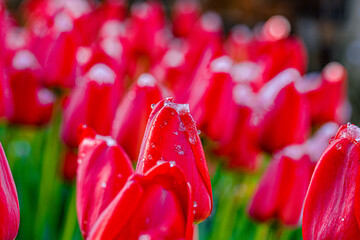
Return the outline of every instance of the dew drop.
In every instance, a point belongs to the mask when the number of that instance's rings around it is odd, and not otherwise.
[[[176,134],[174,135],[178,135],[178,132],[176,131],[172,133]]]
[[[80,154],[80,157],[83,158],[87,155],[85,154],[84,152]]]
[[[191,144],[195,144],[196,141],[195,138],[189,137],[189,141]]]
[[[156,145],[153,143],[151,145],[152,148],[155,148]]]
[[[165,122],[162,124],[167,125],[168,124],[167,121],[163,121]]]
[[[343,218],[341,218],[341,222],[344,222],[345,219]]]
[[[179,126],[179,130],[182,131],[186,131],[186,130],[185,126],[183,122],[180,122]]]
[[[150,159],[152,159],[152,155],[150,154],[148,155],[148,159],[152,160]]]
[[[197,206],[197,202],[195,200],[193,203],[193,207],[196,208]]]
[[[82,160],[80,159],[77,160],[78,165],[82,164]]]
[[[151,104],[151,108],[154,109],[156,105],[157,104]]]
[[[177,162],[173,161],[168,162],[170,163],[170,167],[173,167],[177,164],[175,163]]]
[[[336,144],[336,148],[337,150],[341,150],[342,146],[341,143],[337,143],[339,144]]]
[[[197,134],[200,135],[201,134],[201,130],[197,130]]]
[[[106,188],[107,185],[104,181],[101,185],[102,188]]]
[[[175,145],[175,151],[180,155],[184,155],[184,152],[181,146],[179,145]]]

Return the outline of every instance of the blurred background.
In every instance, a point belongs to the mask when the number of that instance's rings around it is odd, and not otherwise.
[[[292,34],[298,35],[305,43],[308,54],[308,67],[306,72],[320,72],[329,62],[336,61],[341,63],[348,71],[348,93],[352,108],[351,122],[359,126],[360,119],[360,0],[293,0],[199,0],[202,12],[213,11],[219,14],[223,21],[223,31],[224,39],[234,26],[240,23],[255,29],[274,15],[283,15],[290,21]],[[75,189],[74,182],[66,182],[60,175],[59,163],[64,155],[64,147],[59,139],[59,128],[61,120],[61,113],[57,108],[51,122],[43,128],[28,128],[14,124],[4,124],[0,126],[0,139],[4,146],[17,185],[22,215],[19,239],[82,239],[77,223],[75,203]],[[257,172],[249,174],[240,174],[224,168],[216,162],[218,157],[210,153],[207,157],[209,161],[209,168],[214,191],[214,211],[209,219],[199,225],[200,239],[265,239],[281,239],[302,239],[300,226],[285,228],[279,227],[279,222],[263,223],[254,222],[245,214],[248,202],[252,195],[262,175],[265,171],[272,155],[265,155],[263,164]],[[23,0],[5,0],[7,7],[14,16],[20,26],[26,25],[24,17],[20,10],[23,4]],[[176,1],[162,1],[169,20]],[[205,152],[212,146],[211,140],[203,138]],[[140,1],[127,1],[128,10],[135,3]],[[28,201],[28,196],[33,200]],[[55,161],[45,161],[50,159]]]
[[[293,33],[300,35],[304,41],[308,50],[309,58],[308,72],[315,71],[319,71],[328,63],[332,61],[337,61],[343,64],[348,71],[349,83],[349,97],[353,107],[352,122],[358,123],[360,119],[360,101],[360,94],[358,94],[360,87],[360,82],[357,77],[360,73],[360,28],[359,24],[360,18],[360,0],[294,0],[290,1],[286,0],[224,0],[220,1],[214,0],[199,0],[202,7],[203,11],[211,10],[216,12],[222,16],[225,31],[228,32],[232,26],[241,23],[253,27],[264,22],[274,15],[283,15],[290,21]],[[20,12],[17,11],[24,0],[5,0],[8,7],[19,20],[22,20]],[[167,0],[162,2],[169,16],[175,2],[174,0]],[[140,1],[128,0],[128,6],[136,2],[142,2]]]

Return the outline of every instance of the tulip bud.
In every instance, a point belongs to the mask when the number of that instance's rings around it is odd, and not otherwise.
[[[76,184],[77,190],[77,198],[76,202],[77,208],[77,214],[80,228],[83,235],[86,238],[101,213],[114,198],[123,187],[127,179],[133,172],[132,166],[128,157],[122,148],[118,146],[115,140],[110,137],[96,135],[94,131],[85,127],[81,133],[83,139],[79,147],[79,152],[77,161],[78,165]]]
[[[314,124],[321,124],[329,121],[333,121],[342,124],[346,123],[350,118],[351,111],[346,95],[347,91],[346,87],[347,75],[346,69],[340,64],[336,62],[333,62],[326,65],[321,74],[312,73],[305,76],[298,84],[300,89],[305,95],[310,104],[311,119]]]
[[[51,87],[57,87],[70,88],[75,85],[76,73],[76,52],[77,46],[70,32],[63,32],[55,38],[47,39],[51,42],[48,47],[46,59],[44,63],[44,76],[43,80],[45,85]],[[38,51],[44,51],[43,47],[39,46]]]
[[[104,135],[110,135],[111,126],[120,97],[121,93],[118,80],[114,72],[109,67],[104,64],[95,64],[89,71],[81,81],[80,85],[73,89],[70,95],[69,99],[65,105],[64,110],[61,133],[61,136],[64,142],[70,147],[77,147],[78,141],[76,131],[79,125],[85,124],[93,128],[98,133]]]
[[[312,174],[313,168],[309,155],[307,154],[303,145],[291,145],[279,152],[274,156],[261,180],[249,207],[249,214],[251,217],[260,221],[265,221],[273,218],[277,218],[287,225],[297,225],[299,222],[304,200]]]
[[[151,106],[162,99],[162,94],[154,78],[149,74],[142,74],[134,85],[126,95],[118,107],[113,124],[112,131],[112,135],[128,154],[132,160],[136,160],[139,154],[140,149],[146,126],[147,121],[151,112]]]
[[[164,163],[151,169],[144,175],[133,174],[128,180],[126,184],[114,199],[102,213],[92,229],[89,236],[88,240],[113,239],[179,239],[192,240],[193,234],[193,211],[196,207],[192,200],[191,189],[181,169],[168,163]]]
[[[360,133],[360,129],[354,125],[349,124],[341,126],[336,135],[322,155],[316,167],[305,199],[302,226],[304,240],[315,239],[360,239],[360,233],[359,222],[360,217],[359,206],[359,188],[360,180],[359,176],[360,158],[360,150],[359,145]]]
[[[198,127],[213,140],[222,142],[227,140],[230,138],[235,126],[235,103],[233,100],[232,95],[234,83],[229,72],[230,72],[232,65],[232,61],[227,55],[214,60],[210,63],[209,76],[208,78],[203,80],[196,88],[192,88],[192,91],[188,101],[193,110],[192,111]],[[223,128],[219,128],[219,124],[223,124]],[[218,109],[215,113],[214,109]]]
[[[301,78],[298,71],[294,69],[287,69],[279,74],[265,85],[258,94],[258,98],[259,106],[261,109],[259,114],[254,115],[253,122],[259,122],[260,132],[260,144],[263,149],[269,152],[273,152],[282,148],[290,144],[299,143],[303,143],[309,131],[310,124],[309,119],[308,106],[303,95],[295,88],[295,82]]]
[[[253,35],[251,30],[245,25],[236,25],[236,26],[232,28],[228,38],[225,44],[226,51],[232,59],[236,62],[240,62],[245,61],[249,59],[249,50],[248,50],[250,42],[252,41]]]
[[[231,137],[224,142],[221,142],[219,147],[215,152],[219,154],[228,157],[228,164],[231,169],[235,168],[250,171],[256,170],[258,168],[261,158],[261,152],[257,141],[259,132],[259,128],[251,123],[251,119],[253,115],[255,106],[255,95],[249,86],[238,84],[233,88],[233,98],[236,105],[236,114],[234,118],[235,124],[234,122],[235,127],[231,132]]]
[[[18,199],[16,188],[12,175],[11,171],[6,158],[2,145],[0,143],[0,172],[1,176],[0,195],[0,208],[1,212],[0,225],[0,239],[9,240],[14,240],[18,232],[20,219],[20,215]]]
[[[204,154],[200,139],[197,132],[195,122],[190,114],[189,106],[186,104],[179,104],[173,103],[171,98],[161,101],[156,105],[151,114],[148,121],[143,140],[137,165],[136,172],[143,174],[147,172],[152,167],[163,162],[170,162],[170,164],[179,166],[185,174],[187,181],[189,181],[193,190],[193,198],[197,206],[194,218],[195,222],[199,222],[205,220],[210,214],[212,210],[212,193],[210,179]]]
[[[195,0],[179,0],[175,2],[175,3],[172,14],[173,32],[175,36],[180,37],[187,37],[193,28],[195,22],[197,22],[199,18],[200,14],[200,8],[199,3]]]
[[[12,99],[14,106],[14,113],[9,117],[9,121],[22,124],[39,125],[47,123],[51,117],[53,105],[56,99],[54,94],[50,91],[40,86],[39,81],[40,76],[38,63],[34,55],[29,50],[21,50],[16,52],[12,60],[12,64],[9,70],[9,79],[11,90]]]

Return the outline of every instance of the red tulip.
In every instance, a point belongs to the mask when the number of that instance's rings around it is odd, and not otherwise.
[[[112,135],[128,154],[132,160],[136,160],[139,154],[141,144],[145,131],[147,121],[151,112],[151,105],[159,102],[162,98],[162,93],[154,78],[149,74],[142,74],[124,98],[120,105],[118,106],[112,128]]]
[[[75,42],[74,38],[71,33],[67,32],[62,32],[59,36],[53,37],[47,41],[50,41],[47,52],[46,59],[43,66],[44,68],[44,79],[43,81],[46,86],[55,87],[72,88],[75,84],[77,67],[76,64],[76,52],[77,46]],[[44,51],[44,46],[39,46],[38,51]]]
[[[249,45],[253,39],[253,34],[251,30],[245,25],[236,25],[236,26],[232,28],[227,40],[225,44],[226,51],[232,59],[236,62],[240,62],[245,61],[249,59]]]
[[[261,180],[249,207],[249,215],[257,220],[264,221],[274,218],[278,218],[282,222],[287,225],[298,225],[300,218],[304,199],[306,194],[313,170],[313,165],[308,154],[307,154],[303,145],[293,145],[285,148],[274,156]]]
[[[358,142],[360,138],[360,129],[354,125],[350,124],[341,126],[335,137],[322,155],[315,169],[304,204],[303,222],[303,236],[304,240],[315,239],[360,239],[360,234],[359,221],[360,217],[359,206],[359,184],[360,150]]]
[[[326,65],[321,74],[310,74],[304,77],[304,79],[298,83],[299,87],[310,103],[311,119],[314,124],[321,124],[330,121],[334,121],[340,124],[344,124],[349,120],[351,111],[349,103],[346,97],[347,89],[346,90],[347,74],[346,69],[340,64],[336,62],[333,62]]]
[[[282,71],[288,68],[296,68],[301,74],[305,74],[307,63],[307,53],[303,42],[297,37],[293,36],[289,36],[290,30],[290,24],[287,19],[281,16],[273,16],[265,23],[257,37],[249,46],[249,60],[259,63],[264,67],[263,77],[266,82]]]
[[[111,239],[182,239],[191,240],[193,236],[193,204],[190,187],[183,172],[179,168],[168,163],[164,163],[151,169],[144,175],[133,174],[128,180],[126,184],[114,199],[102,213],[92,229],[88,239],[90,240]]]
[[[200,7],[197,1],[195,0],[177,0],[173,8],[172,16],[173,32],[175,36],[180,37],[187,37],[193,28],[194,27],[194,23],[197,22],[200,16]]]
[[[254,62],[246,61],[244,61],[234,65],[231,70],[231,75],[233,79],[236,83],[248,85],[250,85],[253,90],[253,91],[258,92],[264,84],[264,80],[262,75],[264,70],[261,65]]]
[[[169,162],[178,166],[182,169],[193,190],[193,199],[197,204],[197,206],[194,218],[195,222],[203,221],[209,216],[212,210],[212,193],[210,179],[204,154],[200,139],[197,132],[195,122],[190,114],[189,108],[187,104],[179,104],[173,103],[171,98],[161,101],[156,105],[151,114],[148,121],[143,140],[137,165],[136,172],[143,174],[158,163],[165,162]]]
[[[309,131],[310,124],[309,119],[308,106],[303,95],[296,89],[295,84],[301,77],[296,69],[287,69],[279,74],[262,88],[258,94],[258,99],[259,105],[262,109],[259,114],[254,116],[254,121],[259,122],[260,132],[260,144],[263,149],[270,152],[273,152],[282,148],[290,144],[299,143],[303,143]]]
[[[244,170],[252,171],[257,169],[261,160],[260,149],[257,142],[259,131],[258,127],[252,124],[251,119],[253,115],[255,106],[255,102],[256,97],[251,88],[245,85],[239,84],[233,88],[233,98],[236,105],[236,114],[234,117],[234,128],[231,132],[231,137],[225,141],[220,143],[219,149],[215,152],[228,158],[228,166],[232,169],[236,168]]]
[[[216,141],[224,142],[230,138],[235,126],[235,118],[236,110],[235,103],[232,98],[233,88],[235,84],[232,79],[230,73],[232,62],[230,58],[226,56],[223,56],[212,61],[210,64],[208,77],[204,78],[202,82],[191,90],[192,91],[188,101],[192,109],[193,115],[198,127],[211,138]],[[219,124],[221,124],[222,128],[219,128]],[[217,108],[217,112],[213,110]]]
[[[115,140],[111,138],[98,135],[91,129],[85,128],[81,134],[83,139],[79,147],[77,178],[76,180],[77,192],[77,198],[76,202],[77,208],[77,214],[80,228],[83,235],[86,238],[99,216],[115,197],[123,187],[127,179],[133,172],[131,163],[125,152],[117,145]]]
[[[54,94],[50,91],[44,88],[39,85],[40,71],[38,63],[34,55],[29,50],[21,50],[16,52],[12,60],[12,64],[8,72],[12,98],[14,106],[14,113],[8,118],[12,122],[23,124],[39,125],[47,123],[51,117],[53,105],[56,99]]]
[[[0,143],[0,169],[1,173],[0,202],[1,215],[0,220],[0,239],[9,240],[14,240],[18,232],[20,219],[20,215],[18,199],[16,188],[12,175],[11,171],[6,158],[2,145]]]
[[[97,133],[104,135],[110,135],[111,126],[120,97],[121,93],[121,89],[119,86],[119,81],[116,77],[115,73],[107,66],[103,64],[95,64],[89,71],[81,81],[82,81],[71,93],[68,101],[65,105],[64,109],[61,135],[64,142],[70,147],[77,147],[78,141],[76,130],[80,124],[86,124],[94,129]]]

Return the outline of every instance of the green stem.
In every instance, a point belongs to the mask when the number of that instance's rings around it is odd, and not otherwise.
[[[68,205],[66,209],[66,214],[65,223],[62,234],[62,238],[60,239],[64,240],[73,239],[73,237],[75,229],[77,223],[76,212],[76,187],[74,186],[71,187],[70,199]]]

